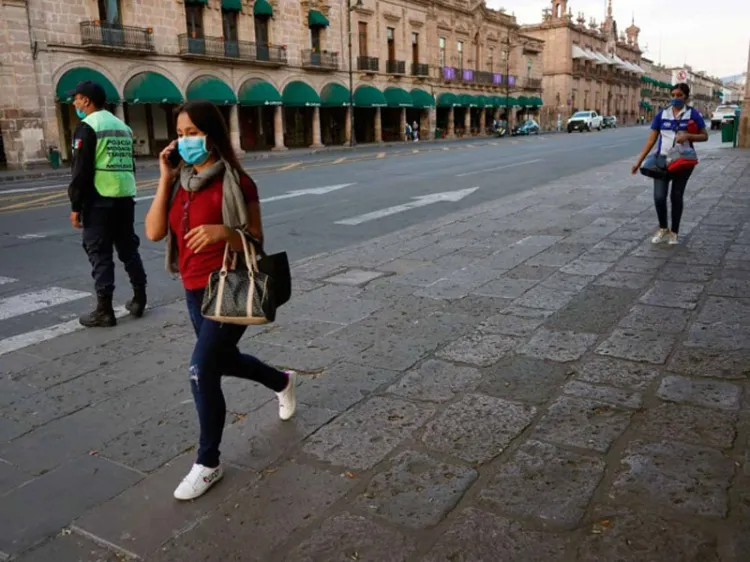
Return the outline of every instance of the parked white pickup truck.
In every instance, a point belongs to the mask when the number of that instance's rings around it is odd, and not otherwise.
[[[711,118],[711,129],[716,130],[720,129],[722,124],[728,120],[726,119],[733,119],[735,116],[735,112],[738,106],[730,105],[722,105],[717,107],[713,114]]]
[[[602,128],[602,116],[598,115],[596,111],[580,111],[571,116],[567,123],[567,131],[570,133],[575,130],[580,131],[590,131],[594,129],[601,130]]]

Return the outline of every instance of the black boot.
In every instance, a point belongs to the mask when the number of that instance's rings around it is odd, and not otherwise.
[[[137,318],[141,318],[143,315],[146,307],[147,301],[145,286],[134,286],[134,295],[132,299],[126,303],[126,308],[130,313],[132,315]]]
[[[112,304],[112,297],[97,296],[97,306],[95,310],[89,314],[81,317],[79,319],[80,324],[86,327],[113,327],[117,323]]]

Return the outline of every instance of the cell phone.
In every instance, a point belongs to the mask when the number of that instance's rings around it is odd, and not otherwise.
[[[176,168],[182,163],[182,159],[176,146],[169,154],[167,159],[169,164],[172,168]]]

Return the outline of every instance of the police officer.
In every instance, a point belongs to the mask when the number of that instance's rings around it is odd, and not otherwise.
[[[73,141],[73,161],[72,178],[68,191],[72,210],[70,217],[73,228],[83,228],[83,245],[91,264],[98,304],[94,311],[80,318],[80,323],[87,327],[108,327],[117,325],[112,302],[115,284],[113,249],[116,249],[133,286],[133,297],[125,306],[132,316],[142,317],[146,306],[146,275],[138,250],[140,241],[134,230],[135,184],[132,129],[104,108],[106,97],[104,89],[96,82],[86,81],[78,84],[75,90],[70,92],[77,115],[82,120],[75,130]]]

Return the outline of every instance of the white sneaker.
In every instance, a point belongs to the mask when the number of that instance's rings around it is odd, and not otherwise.
[[[676,233],[670,232],[668,236],[668,244],[671,245],[678,245],[679,241],[678,239],[678,235]]]
[[[277,395],[279,402],[279,417],[283,420],[289,420],[294,414],[296,410],[296,392],[297,374],[293,371],[284,371],[287,375],[289,379],[289,383],[286,389],[277,393]]]
[[[663,242],[667,240],[670,232],[668,229],[659,229],[651,240],[652,244],[658,244]]]
[[[223,468],[219,466],[215,468],[209,468],[195,463],[190,471],[173,493],[176,499],[185,501],[196,499],[202,495],[223,477]]]

